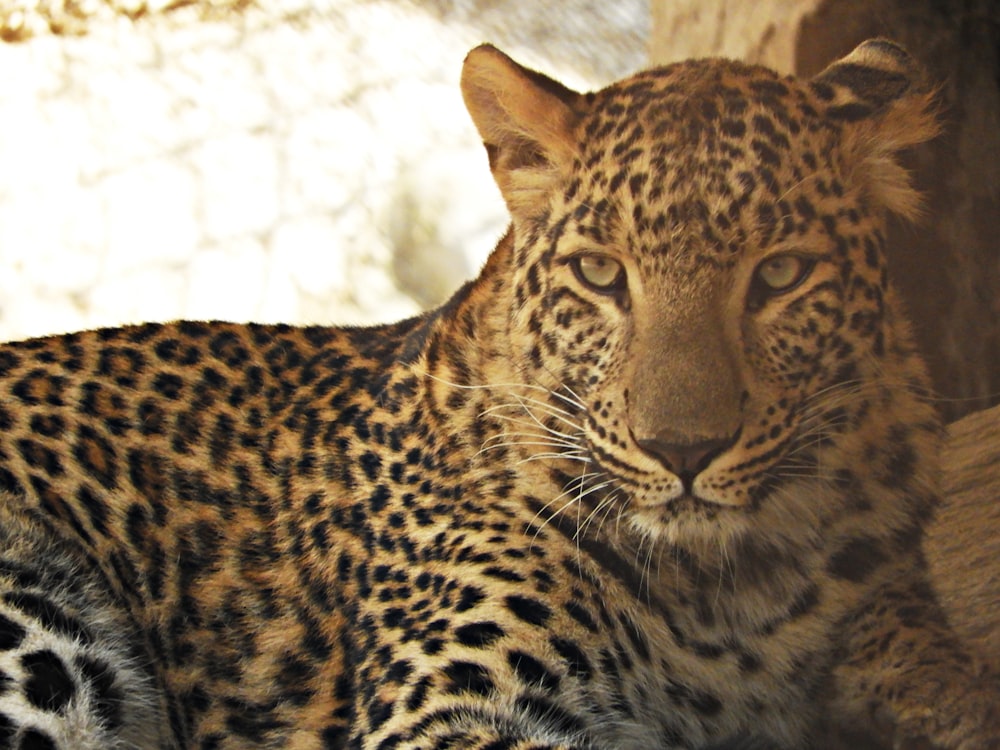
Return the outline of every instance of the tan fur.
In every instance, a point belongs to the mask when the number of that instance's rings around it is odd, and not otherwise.
[[[943,454],[945,500],[928,530],[925,545],[934,582],[953,625],[963,638],[1000,673],[1000,406],[967,416],[948,427],[949,438]]]
[[[463,67],[461,86],[465,103],[488,148],[497,150],[490,163],[509,208],[515,217],[538,210],[539,199],[552,189],[560,176],[565,177],[577,153],[573,131],[577,118],[569,102],[530,83],[527,71],[491,45],[482,45],[469,52]]]
[[[817,76],[817,81],[836,80],[836,72],[845,65],[869,66],[907,79],[907,95],[892,98],[889,102],[871,101],[875,114],[847,126],[843,144],[844,161],[851,173],[851,181],[865,189],[873,200],[903,218],[913,220],[920,216],[921,198],[912,186],[912,176],[897,160],[898,152],[932,139],[941,131],[935,92],[925,79],[923,72],[912,59],[879,54],[876,47],[861,45],[844,58],[836,62]],[[844,86],[833,83],[837,93],[834,103],[857,101],[856,95]]]
[[[921,216],[922,199],[912,186],[912,174],[898,163],[896,155],[899,151],[933,139],[940,131],[933,94],[925,93],[908,100],[898,108],[893,107],[875,132],[861,126],[853,136],[855,152],[865,155],[856,170],[854,178],[864,184],[874,200],[890,211],[905,219],[914,220]]]

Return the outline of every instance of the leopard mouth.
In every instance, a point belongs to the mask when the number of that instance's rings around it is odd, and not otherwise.
[[[724,508],[737,508],[746,504],[737,497],[730,497],[723,492],[712,493],[712,484],[703,480],[699,482],[700,477],[708,479],[712,462],[717,457],[725,452],[725,447],[705,455],[704,464],[691,469],[674,470],[659,460],[648,460],[645,466],[636,466],[631,462],[627,463],[598,446],[591,445],[589,452],[592,461],[599,466],[604,477],[613,477],[615,486],[629,498],[629,504],[634,511],[666,518],[672,518],[691,511],[703,517],[709,513],[715,513]]]
[[[594,476],[604,476],[598,482],[612,481],[621,494],[628,496],[631,507],[657,513],[666,512],[670,517],[689,509],[702,516],[711,509],[744,507],[749,503],[749,497],[733,474],[734,465],[740,463],[738,447],[743,430],[742,424],[726,437],[688,437],[662,429],[655,438],[642,438],[630,425],[615,438],[610,431],[593,421],[582,435],[591,467],[601,468]]]
[[[672,508],[685,507],[696,507],[711,508],[739,506],[743,504],[738,498],[729,496],[712,481],[712,471],[717,459],[725,455],[738,443],[742,430],[741,426],[733,435],[722,438],[707,438],[683,441],[664,439],[669,433],[665,431],[655,438],[640,439],[630,430],[632,441],[646,459],[651,459],[650,474],[666,474],[672,481],[662,483],[669,488],[660,499],[647,496],[638,504],[646,506],[668,505]]]
[[[639,509],[641,514],[654,517],[661,523],[668,523],[672,520],[684,516],[697,516],[703,518],[713,518],[728,509],[732,509],[739,506],[719,503],[702,497],[692,492],[685,492],[679,496],[666,501],[659,506],[649,506]]]

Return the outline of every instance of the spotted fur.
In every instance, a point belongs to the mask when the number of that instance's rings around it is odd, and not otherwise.
[[[965,750],[999,746],[997,693],[948,628],[928,584],[919,539],[937,497],[936,454],[940,431],[920,362],[886,275],[883,224],[886,211],[912,215],[916,202],[895,153],[934,134],[928,95],[909,56],[891,43],[874,40],[809,82],[725,60],[692,61],[644,72],[593,94],[579,95],[483,46],[467,58],[462,88],[513,221],[480,276],[438,310],[397,324],[359,330],[188,322],[110,329],[7,344],[0,349],[0,743],[12,747],[274,748],[797,748],[825,741],[824,721]]]

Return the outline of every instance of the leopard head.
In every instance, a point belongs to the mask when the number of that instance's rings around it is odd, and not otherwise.
[[[516,376],[558,395],[550,414],[574,404],[573,450],[585,454],[587,481],[612,488],[633,528],[644,535],[678,541],[738,534],[780,512],[816,527],[832,509],[786,487],[807,480],[828,483],[840,465],[863,458],[863,441],[850,437],[882,410],[887,430],[907,393],[923,389],[923,372],[888,281],[884,248],[884,215],[915,216],[919,201],[896,155],[935,134],[930,95],[911,56],[890,41],[868,41],[809,81],[779,76],[768,69],[719,59],[689,61],[643,72],[595,93],[580,94],[518,64],[491,46],[478,47],[467,57],[462,82],[466,104],[486,146],[491,168],[512,217],[506,324]]]

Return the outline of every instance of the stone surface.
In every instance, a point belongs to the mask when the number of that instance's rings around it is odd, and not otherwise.
[[[694,57],[721,56],[764,65],[784,73],[792,73],[795,68],[796,41],[803,16],[815,10],[822,0],[757,0],[751,3],[744,0],[655,0],[652,4],[653,28],[649,55],[653,63],[662,64]]]
[[[464,0],[411,3],[404,0],[272,0],[264,4],[203,0],[167,13],[177,3],[47,0],[0,0],[0,37],[24,40],[0,45],[0,122],[0,340],[127,322],[185,317],[316,323],[366,323],[397,319],[439,303],[475,272],[502,232],[507,215],[487,169],[486,158],[462,102],[457,81],[467,49],[488,38],[526,62],[584,88],[598,86],[644,65],[650,15],[645,0],[600,5],[594,0],[570,0],[555,15],[534,2],[486,3]]]

